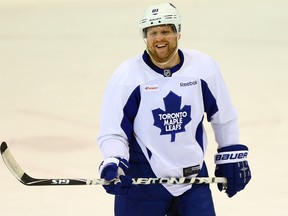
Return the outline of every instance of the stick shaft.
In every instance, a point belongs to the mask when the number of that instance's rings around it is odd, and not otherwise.
[[[59,185],[57,186],[86,185],[106,185],[110,183],[102,179],[98,179],[76,178],[54,178],[50,179],[38,178],[34,178],[30,176],[25,172],[23,170],[13,157],[6,143],[2,141],[1,148],[1,155],[6,165],[14,176],[23,184],[27,186],[54,186]],[[133,184],[137,185],[142,184],[146,185],[149,184],[202,184],[221,183],[226,184],[227,182],[226,178],[218,177],[202,177],[190,178],[183,177],[179,178],[133,178],[132,180]]]

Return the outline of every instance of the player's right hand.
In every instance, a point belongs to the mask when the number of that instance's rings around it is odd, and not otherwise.
[[[106,180],[108,184],[103,186],[107,193],[115,195],[127,195],[129,192],[132,185],[132,178],[124,174],[127,173],[127,172],[130,166],[128,162],[128,161],[123,158],[115,157],[111,158],[108,158],[103,161],[100,165],[99,169],[100,177],[105,179]]]

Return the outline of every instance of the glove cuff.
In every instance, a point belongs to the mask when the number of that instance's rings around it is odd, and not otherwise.
[[[100,165],[99,169],[99,173],[101,174],[103,170],[107,165],[112,164],[116,164],[117,168],[119,164],[119,159],[112,157],[110,158],[108,158],[103,161],[102,162]]]
[[[248,152],[249,151],[233,151],[229,152],[225,152],[216,154],[214,160],[215,158],[215,164],[220,164],[235,163],[245,161],[247,160]]]
[[[123,158],[117,157],[110,157],[112,158],[107,158],[103,161],[102,162],[100,165],[99,170],[100,176],[102,172],[105,167],[110,165],[113,164],[117,167],[118,167],[118,171],[119,173],[117,174],[122,175],[124,175],[126,173],[130,166],[127,160]]]
[[[244,145],[238,144],[239,145],[234,145],[225,147],[218,149],[218,153],[216,154],[214,158],[215,164],[220,164],[235,163],[239,162],[246,161],[248,156],[248,147]]]

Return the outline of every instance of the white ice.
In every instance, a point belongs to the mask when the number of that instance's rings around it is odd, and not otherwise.
[[[147,5],[159,2],[150,0],[140,1],[124,0],[120,1],[86,0],[0,0],[0,141],[6,140],[19,164],[33,177],[75,177],[96,178],[98,166],[102,159],[96,144],[96,138],[99,127],[99,113],[102,95],[107,82],[113,71],[121,62],[143,51],[145,47],[138,30],[138,21]],[[202,0],[174,0],[175,4],[183,15],[181,47],[199,49],[211,55],[219,64],[234,103],[238,110],[241,133],[241,142],[250,146],[249,161],[254,178],[244,191],[230,200],[224,193],[218,192],[216,185],[211,185],[217,212],[219,216],[249,216],[262,215],[285,216],[288,211],[288,188],[286,184],[288,177],[288,144],[287,140],[288,130],[288,104],[287,100],[288,86],[288,1],[284,0]],[[50,187],[25,187],[14,178],[1,160],[0,163],[0,214],[7,216],[48,216],[52,215],[87,216],[113,216],[113,197],[107,194],[101,186]],[[211,175],[214,169],[213,158],[216,148],[211,127],[207,124],[210,144],[206,157]]]

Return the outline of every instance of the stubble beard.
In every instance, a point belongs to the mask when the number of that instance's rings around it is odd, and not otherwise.
[[[154,51],[151,51],[147,46],[147,49],[148,53],[152,60],[153,61],[159,64],[163,64],[164,65],[170,62],[173,58],[177,52],[178,51],[178,47],[177,45],[173,47],[169,47],[169,45],[168,44],[168,48],[166,52],[167,53],[166,56],[164,52],[163,54],[157,52],[155,49],[151,49]]]
[[[177,46],[171,47],[170,47],[168,43],[167,46],[164,51],[162,50],[157,50],[157,48],[152,49],[152,52],[150,48],[149,50],[149,53],[152,55],[153,59],[160,63],[162,63],[168,61],[173,55]]]

